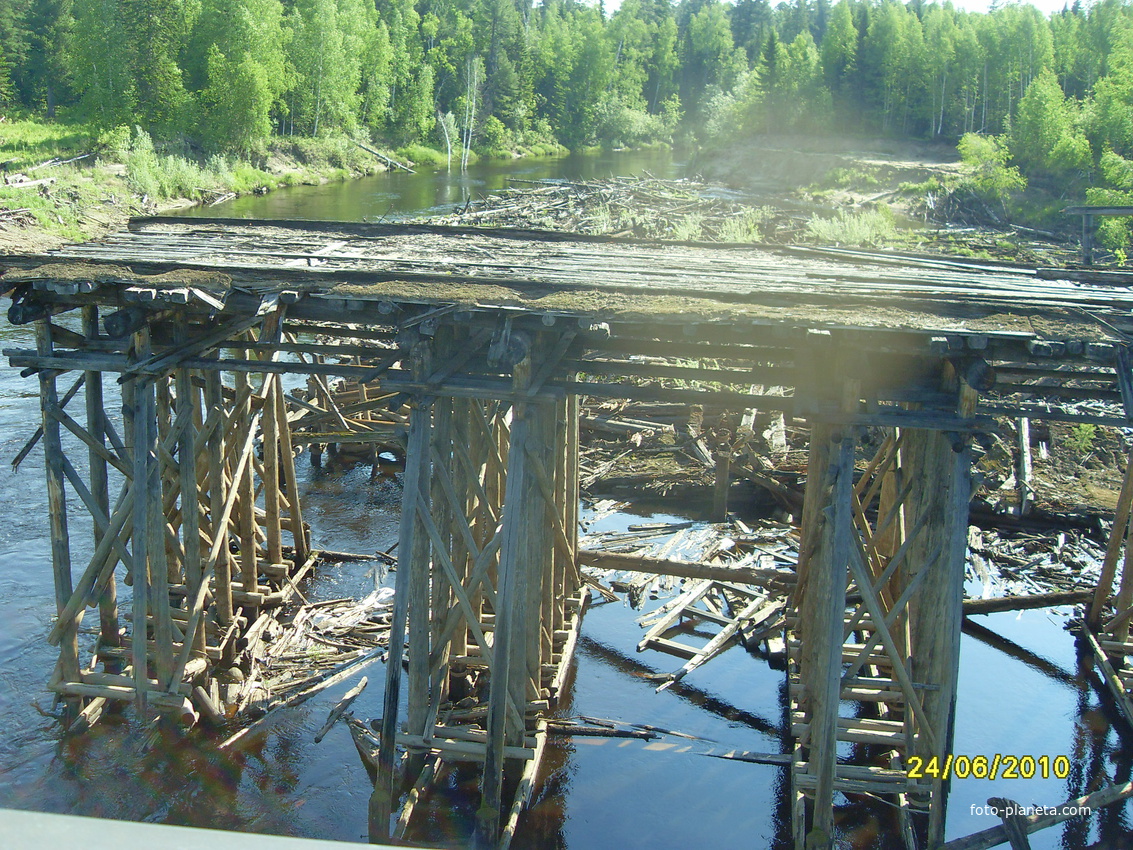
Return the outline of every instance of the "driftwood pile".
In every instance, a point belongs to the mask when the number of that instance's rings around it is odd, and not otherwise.
[[[805,219],[766,207],[753,207],[743,196],[723,186],[686,179],[665,180],[646,175],[638,177],[621,177],[574,182],[557,180],[531,181],[512,180],[523,186],[467,202],[450,215],[428,219],[431,223],[571,231],[585,234],[711,242],[749,242],[779,239],[804,228]]]
[[[608,601],[616,601],[623,592],[632,608],[643,608],[647,602],[667,599],[637,620],[646,631],[637,650],[655,649],[685,660],[681,668],[658,677],[658,690],[666,689],[737,642],[755,653],[782,634],[788,595],[798,557],[797,530],[786,524],[767,522],[754,529],[738,520],[731,523],[713,525],[689,522],[648,522],[632,524],[623,530],[588,534],[580,539],[585,579]],[[595,524],[623,506],[608,499],[592,505],[588,522]]]
[[[621,497],[674,495],[684,497],[702,519],[724,520],[730,508],[784,520],[799,517],[805,488],[807,432],[789,419],[776,415],[704,410],[681,405],[609,404],[588,407],[581,422],[584,441],[581,482],[585,493]],[[1017,440],[1008,430],[1010,442],[991,434],[998,476],[989,464],[982,464],[983,483],[973,504],[973,526],[969,539],[968,579],[972,614],[994,604],[1024,606],[1020,598],[1065,593],[1073,601],[1096,585],[1106,537],[1105,522],[1080,520],[1046,512],[1030,503],[1025,519],[1019,517]],[[641,523],[623,530],[585,537],[582,548],[654,558],[709,563],[719,555],[722,541],[736,548],[725,554],[734,559],[746,544],[744,534],[691,524]],[[635,607],[644,598],[672,591],[676,585],[669,577],[590,572],[592,577],[613,591],[626,593]],[[1026,482],[1048,489],[1054,477],[1043,452],[1035,458],[1037,472]],[[598,520],[616,501],[597,502]],[[743,562],[734,566],[769,568],[778,564]],[[1097,445],[1107,445],[1099,428]],[[711,517],[703,507],[711,503]]]
[[[608,402],[586,407],[580,423],[584,443],[580,458],[580,485],[585,493],[613,492],[655,496],[699,496],[705,487],[716,487],[711,518],[723,520],[727,505],[727,491],[733,479],[750,481],[781,511],[780,519],[799,512],[803,495],[798,483],[806,463],[806,449],[791,451],[792,444],[805,446],[805,436],[779,413],[735,412],[692,405],[622,402]]]
[[[229,746],[259,727],[277,710],[297,705],[379,660],[388,642],[393,592],[383,587],[360,600],[345,598],[307,603],[296,609],[289,622],[281,624],[276,618],[260,617],[249,629],[247,636],[250,672],[243,676],[234,675],[226,702],[248,709],[248,715],[258,717],[255,723],[242,729],[224,742],[221,747]]]
[[[968,579],[982,586],[981,598],[1094,589],[1098,581],[1100,564],[1106,548],[1080,529],[1067,529],[1038,532],[998,530],[983,530],[973,527],[969,531]]]

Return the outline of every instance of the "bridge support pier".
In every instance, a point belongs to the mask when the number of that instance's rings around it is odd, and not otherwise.
[[[413,397],[399,544],[399,562],[376,781],[370,809],[371,841],[404,838],[414,807],[425,787],[446,763],[482,762],[481,798],[476,827],[484,847],[507,843],[529,798],[547,737],[543,714],[561,690],[585,599],[577,565],[578,438],[577,400],[539,392],[542,340],[536,340],[530,352],[515,364],[512,397],[504,400],[423,395]],[[418,341],[413,350],[414,370],[424,378],[453,348],[448,340]],[[404,724],[399,723],[403,677],[408,701]],[[395,754],[399,747],[408,753],[399,768]],[[403,787],[411,789],[398,807]]]
[[[121,430],[108,409],[103,373],[94,367],[82,372],[87,414],[82,425],[64,409],[80,384],[59,399],[55,370],[40,370],[44,443],[58,619],[47,639],[60,647],[60,659],[48,686],[69,704],[71,719],[85,725],[94,722],[109,703],[133,702],[144,714],[152,710],[195,722],[199,711],[224,713],[224,683],[237,660],[236,644],[242,627],[289,598],[294,581],[310,567],[309,540],[298,498],[293,455],[279,374],[264,374],[255,381],[240,371],[226,387],[217,368],[185,366],[181,361],[204,351],[182,325],[160,355],[153,354],[148,324],[115,337],[100,333],[98,307],[83,308],[83,336],[94,345],[122,345],[130,361],[120,380]],[[94,551],[80,574],[74,571],[66,489],[92,518]],[[80,659],[79,628],[87,606],[99,608],[99,636],[86,661]],[[271,341],[277,334],[282,313],[265,315],[253,339],[249,322],[231,336],[233,342]],[[56,334],[67,334],[47,318],[37,322],[38,352],[44,358],[53,357]],[[85,450],[89,473],[83,476],[64,448],[64,433]],[[123,567],[130,614],[120,617],[117,567]],[[264,507],[256,505],[257,493],[263,493]]]
[[[906,812],[920,810],[928,814],[915,828],[927,834],[929,847],[943,841],[946,786],[941,777],[952,748],[952,729],[956,695],[971,465],[966,435],[921,429],[889,429],[868,462],[854,464],[863,436],[852,426],[815,422],[812,432],[798,581],[789,628],[792,730],[795,737],[792,816],[796,849],[826,848],[834,841],[836,800],[840,793],[868,793],[893,798],[901,805],[905,830],[915,829]],[[966,386],[960,391],[962,410],[973,407]],[[855,764],[842,763],[853,753]]]

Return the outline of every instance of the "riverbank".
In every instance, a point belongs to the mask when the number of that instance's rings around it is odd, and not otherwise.
[[[0,165],[3,181],[0,190],[0,251],[16,253],[46,250],[67,243],[86,241],[121,228],[130,217],[205,205],[247,194],[262,194],[284,187],[321,184],[372,175],[388,169],[383,157],[398,159],[392,151],[381,158],[346,137],[316,139],[292,137],[274,139],[255,162],[217,155],[205,157],[186,143],[182,149],[157,144],[143,131],[122,128],[95,136],[83,125],[42,124],[33,120],[0,123]]]
[[[1052,267],[1075,266],[1080,260],[1080,220],[1060,212],[1073,202],[1064,194],[1052,194],[1049,184],[1035,181],[994,198],[980,191],[973,177],[974,166],[963,162],[955,144],[884,138],[819,138],[789,135],[764,135],[722,148],[703,149],[691,165],[703,178],[740,191],[777,194],[785,208],[807,210],[831,222],[826,226],[813,227],[805,242],[848,247],[882,247],[924,253]],[[1099,252],[1097,264],[1120,266],[1123,258]]]
[[[738,193],[728,206],[735,220],[724,226],[702,226],[697,209],[658,228],[649,224],[649,204],[614,216],[598,208],[591,232],[622,232],[652,238],[719,241],[762,241],[829,246],[881,248],[1050,266],[1074,264],[1078,250],[1076,222],[1019,219],[988,220],[956,200],[965,170],[954,145],[883,139],[834,139],[767,135],[725,148],[702,150],[686,167],[703,178],[689,189],[706,193],[706,203],[718,204],[723,186]],[[253,163],[217,156],[204,157],[193,147],[156,146],[145,132],[123,128],[93,137],[86,127],[19,121],[0,124],[0,157],[5,185],[0,186],[0,252],[43,251],[66,243],[86,241],[121,228],[131,216],[198,208],[203,212],[220,202],[295,186],[344,182],[387,171],[389,160],[443,169],[446,155],[421,146],[386,152],[344,138],[276,138]],[[491,186],[463,185],[457,205],[479,201]],[[513,157],[538,158],[566,151],[541,148],[509,152]],[[523,225],[561,228],[564,223],[538,216]],[[1050,206],[1049,199],[1037,198],[1031,206],[1040,211]],[[1027,208],[1028,200],[1019,198],[1012,212]]]

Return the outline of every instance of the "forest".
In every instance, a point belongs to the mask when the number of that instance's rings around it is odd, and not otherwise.
[[[1133,196],[1133,5],[1126,0],[1074,3],[1048,18],[1027,4],[1002,4],[980,14],[919,0],[795,0],[772,6],[769,0],[626,0],[615,10],[567,0],[290,0],[0,0],[0,101],[6,111],[43,120],[82,121],[102,131],[138,127],[157,140],[175,140],[202,154],[220,152],[254,159],[273,136],[343,135],[393,147],[427,145],[456,157],[467,151],[504,152],[557,144],[576,149],[591,145],[626,146],[681,140],[724,146],[766,132],[885,136],[956,142],[983,168],[993,192],[1009,188],[1026,179],[1092,202],[1128,204]]]

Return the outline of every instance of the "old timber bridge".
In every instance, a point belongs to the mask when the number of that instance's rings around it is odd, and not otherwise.
[[[952,746],[973,439],[1000,417],[1057,418],[1127,427],[1133,415],[1130,351],[1133,293],[1041,279],[1032,270],[832,251],[660,243],[509,230],[174,218],[133,220],[125,233],[44,255],[0,257],[12,323],[36,323],[36,349],[3,352],[40,385],[58,619],[49,638],[61,651],[49,686],[89,723],[109,701],[190,721],[216,698],[215,679],[238,655],[241,633],[262,608],[286,598],[316,557],[303,518],[283,375],[340,376],[381,389],[345,412],[409,401],[395,602],[370,824],[373,840],[386,839],[407,787],[420,788],[449,761],[483,762],[480,836],[505,844],[533,784],[546,737],[546,716],[568,666],[586,598],[577,549],[579,396],[779,410],[810,422],[811,440],[797,579],[787,620],[793,740],[790,770],[796,845],[827,843],[837,792],[880,794],[910,813],[931,847],[943,837],[946,785],[906,772],[910,757],[946,757]],[[1115,600],[1109,598],[1127,536],[1133,489],[1127,478],[1089,624],[1114,693],[1127,712],[1133,579],[1128,564]],[[93,518],[96,551],[87,565],[73,565],[70,554],[67,487]],[[452,714],[471,668],[488,684],[477,707]],[[885,751],[886,767],[838,758],[845,740]],[[1110,415],[1051,409],[1050,398],[1112,401]],[[78,626],[87,607],[99,609],[99,640],[81,646]],[[866,427],[888,433],[872,459],[855,462]],[[132,584],[132,619],[120,622],[115,581]],[[64,438],[90,458],[85,480],[68,458]],[[344,415],[314,396],[305,406],[329,422]],[[111,389],[122,396],[121,433],[107,413]],[[64,410],[84,382],[85,422]],[[55,320],[81,310],[81,331]],[[77,384],[62,396],[56,384],[69,371]]]

